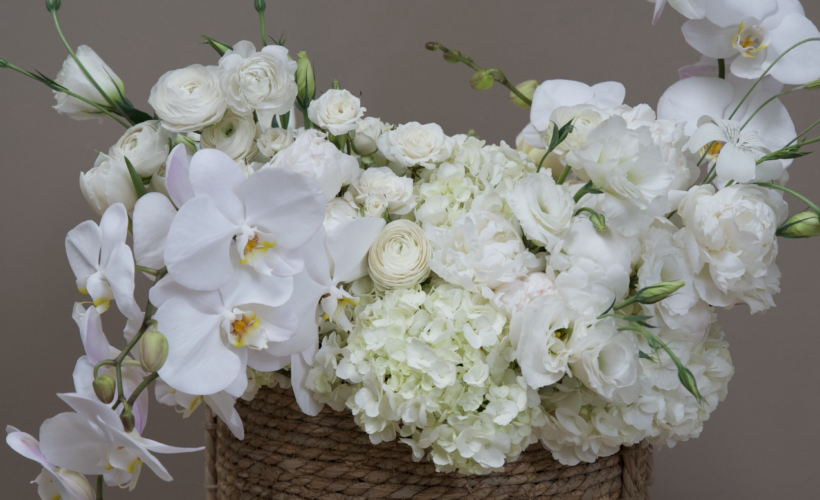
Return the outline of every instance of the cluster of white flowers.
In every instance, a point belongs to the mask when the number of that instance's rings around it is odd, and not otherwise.
[[[143,464],[168,481],[171,477],[152,453],[186,452],[143,438],[151,382],[158,402],[179,407],[186,418],[205,402],[241,440],[244,426],[234,406],[237,398],[252,399],[262,385],[291,387],[303,412],[317,416],[324,406],[349,411],[374,444],[400,439],[417,460],[431,460],[439,471],[484,474],[499,470],[539,440],[563,464],[590,462],[633,444],[670,445],[696,436],[725,394],[734,369],[715,310],[747,303],[752,313],[769,310],[779,289],[778,236],[801,237],[820,235],[820,207],[785,186],[789,164],[804,153],[790,116],[776,95],[785,83],[820,88],[820,44],[789,47],[816,32],[796,1],[668,0],[690,19],[683,28],[687,41],[709,58],[681,72],[683,79],[663,94],[657,115],[649,105],[625,106],[623,84],[555,80],[529,85],[529,121],[515,145],[489,145],[472,134],[449,136],[437,124],[390,125],[366,114],[360,98],[337,85],[317,97],[312,67],[304,52],[293,62],[282,45],[257,48],[247,40],[230,46],[207,40],[222,55],[216,66],[195,65],[163,74],[149,95],[156,117],[134,110],[114,72],[87,46],[67,61],[57,80],[58,111],[79,119],[109,115],[132,124],[80,179],[80,188],[101,222],[85,221],[67,234],[66,251],[80,292],[91,297],[73,309],[86,352],[74,370],[75,393],[59,395],[74,411],[47,420],[40,429],[41,441],[10,427],[8,444],[45,467],[38,481],[42,498],[92,499],[92,490],[83,475],[97,475],[109,485],[135,487]],[[113,302],[126,319],[124,352],[110,346],[99,319]],[[141,309],[134,297],[139,274],[150,279],[149,302]],[[789,218],[784,191],[809,204],[812,210]],[[749,79],[763,76],[768,63],[783,57],[759,86]]]

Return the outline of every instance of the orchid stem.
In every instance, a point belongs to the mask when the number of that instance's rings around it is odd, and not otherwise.
[[[753,114],[749,117],[741,127],[742,131],[760,111],[773,101],[781,97],[797,91],[803,90],[807,89],[805,85],[798,87],[782,92],[771,97],[755,110]]]
[[[820,120],[819,120],[815,122],[809,127],[804,131],[798,135],[791,141],[784,147],[786,147],[790,146],[800,139],[802,137],[809,133],[810,131],[819,125],[820,125]]]
[[[725,59],[722,58],[718,60],[719,78],[725,80],[726,76],[726,64]]]
[[[115,366],[115,361],[111,360],[105,360],[95,365],[93,373],[94,379],[95,381],[98,377],[98,373],[99,369],[103,366]]]
[[[143,380],[140,384],[132,393],[127,402],[128,405],[133,407],[137,399],[142,391],[146,388],[154,381],[159,377],[159,373],[155,372],[147,376]]]
[[[103,486],[104,484],[102,475],[98,475],[97,477],[96,492],[96,499],[99,500],[103,500]]]

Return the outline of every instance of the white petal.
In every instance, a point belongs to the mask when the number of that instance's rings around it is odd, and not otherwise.
[[[118,308],[123,315],[130,319],[135,320],[141,317],[142,313],[134,298],[135,276],[134,260],[130,248],[125,243],[121,243],[113,250],[107,266],[104,270],[106,279],[111,287]]]
[[[787,84],[801,85],[820,78],[820,42],[815,41],[806,43],[788,53],[775,65],[770,74],[781,82]],[[820,32],[810,20],[800,14],[792,14],[785,17],[779,26],[772,33],[772,42],[767,50],[770,55],[767,59],[766,68],[772,61],[767,60],[783,53],[794,44],[806,39],[820,37]]]
[[[702,54],[715,59],[726,59],[738,55],[738,52],[732,44],[732,36],[736,34],[737,30],[735,27],[722,28],[705,19],[689,20],[683,25],[682,30],[684,37],[689,45],[697,50]]]
[[[752,118],[752,119],[743,131],[755,131],[770,150],[775,151],[783,147],[797,136],[797,132],[794,123],[787,109],[780,100],[776,99],[768,104]],[[755,111],[774,94],[762,91],[752,93],[748,100],[749,105],[743,114],[738,113],[742,118],[743,124],[748,119],[748,115]]]
[[[80,327],[82,340],[84,344],[86,353],[90,362],[95,365],[109,358],[111,351],[111,347],[103,331],[100,316],[96,309],[92,307],[85,314],[81,320],[81,325]]]
[[[222,316],[201,314],[181,298],[172,298],[160,307],[154,317],[158,322],[158,329],[167,336],[169,344],[169,353],[165,364],[159,373],[162,378],[175,389],[190,394],[212,394],[223,390],[235,379],[238,372],[244,369],[238,357],[223,344],[220,328]]]
[[[177,211],[167,197],[158,193],[147,193],[137,203],[134,209],[132,222],[135,260],[137,264],[154,269],[160,269],[165,266],[164,257],[167,236]]]
[[[291,373],[292,386],[296,400],[300,408],[306,415],[313,416],[317,416],[324,407],[324,404],[317,402],[310,391],[306,386],[307,377],[310,367],[299,353],[292,356]]]
[[[717,125],[713,123],[706,123],[702,125],[693,133],[687,146],[690,152],[694,153],[714,141],[721,142],[726,142],[728,139],[722,129]]]
[[[754,155],[743,151],[731,144],[726,144],[722,149],[718,157],[716,169],[717,174],[722,178],[727,179],[732,179],[739,183],[751,181],[755,177],[756,169],[756,163]]]
[[[40,448],[44,456],[54,465],[85,474],[102,474],[105,470],[99,465],[105,456],[108,446],[108,441],[93,428],[85,417],[75,413],[62,413],[44,422],[40,429]]]
[[[132,412],[135,418],[135,428],[138,434],[142,434],[147,423],[149,404],[149,391],[145,390],[139,395],[132,409]],[[126,366],[122,368],[123,382],[123,388],[127,397],[130,397],[133,392],[143,381],[148,374],[143,371],[140,367],[132,366]]]
[[[101,233],[99,228],[93,221],[85,221],[74,228],[67,234],[65,242],[67,256],[72,270],[79,281],[85,282],[88,277],[96,272],[99,266],[99,260],[101,241]]]
[[[184,287],[174,280],[171,275],[167,275],[150,289],[149,295],[149,299],[154,306],[159,307],[172,298],[176,297],[180,297],[184,299],[193,307],[203,313],[208,314],[220,314],[224,307],[221,297],[218,291],[198,291],[189,289]]]
[[[248,380],[246,370],[248,355],[248,348],[232,348],[231,351],[236,355],[240,362],[241,368],[228,386],[224,388],[224,391],[235,397],[240,397],[247,390]]]
[[[125,243],[128,232],[128,215],[124,207],[121,203],[117,203],[109,207],[103,215],[100,222],[101,243],[100,264],[102,268],[106,266],[111,253],[117,245]]]
[[[240,440],[244,440],[244,430],[241,418],[235,408],[236,399],[224,391],[216,394],[204,397],[204,402],[209,406],[216,416],[220,418],[228,427],[236,439]]]
[[[205,149],[196,153],[191,160],[189,178],[196,196],[207,196],[213,199],[216,206],[228,220],[236,224],[241,224],[244,219],[244,212],[242,201],[236,194],[236,189],[246,180],[244,175],[238,166],[226,153],[213,149]]]
[[[697,122],[704,115],[719,117],[723,117],[726,109],[732,101],[735,94],[732,84],[723,79],[702,77],[692,77],[680,81],[672,85],[662,96],[658,105],[658,119],[677,121],[685,124],[685,131],[686,135],[692,135],[697,128]]]
[[[533,94],[530,120],[537,130],[545,130],[549,124],[550,117],[556,108],[564,106],[573,106],[586,103],[595,98],[595,93],[591,87],[581,82],[566,80],[552,80],[541,83]]]
[[[327,234],[324,228],[320,228],[310,241],[300,249],[303,255],[305,264],[305,273],[308,277],[308,279],[320,285],[327,286],[332,286],[331,275],[331,264],[330,255],[327,246]]]
[[[706,14],[706,4],[707,0],[669,0],[669,4],[685,17],[689,19],[698,19],[703,18]]]
[[[706,17],[712,22],[720,26],[738,26],[745,18],[752,17],[759,19],[764,19],[773,13],[777,10],[778,2],[771,0],[722,0],[718,1],[710,1],[706,2]]]
[[[596,84],[591,87],[595,97],[588,103],[605,109],[616,107],[622,105],[624,101],[626,93],[625,86],[619,82],[610,81]]]
[[[66,403],[76,412],[81,415],[86,419],[96,424],[101,423],[114,429],[122,429],[122,425],[116,413],[109,407],[96,399],[77,393],[62,393],[57,396]]]
[[[247,304],[259,304],[274,307],[284,304],[290,297],[293,291],[293,277],[266,276],[257,272],[249,266],[239,264],[232,254],[234,269],[231,279],[219,289],[226,308],[231,309]]]
[[[334,283],[349,282],[362,277],[367,274],[366,261],[367,254],[373,242],[385,226],[385,220],[380,218],[367,217],[341,223],[328,234],[327,247],[333,261],[334,269]]]
[[[189,159],[186,146],[182,144],[178,144],[171,152],[166,162],[166,184],[168,193],[171,199],[177,207],[181,207],[195,195],[189,178]]]
[[[54,469],[54,467],[46,458],[42,453],[40,449],[39,442],[34,437],[29,434],[21,432],[11,427],[12,431],[8,433],[6,440],[7,444],[15,451],[24,457],[34,461],[40,464],[47,469]],[[7,432],[10,430],[7,427]]]

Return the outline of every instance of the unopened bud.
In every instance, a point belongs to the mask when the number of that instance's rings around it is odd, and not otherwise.
[[[315,77],[312,65],[305,52],[303,51],[298,53],[296,80],[298,88],[298,100],[304,109],[307,109],[309,103],[315,96]]]
[[[7,59],[1,58],[0,59],[0,68],[8,68],[10,65],[9,61]]]
[[[796,214],[788,219],[776,232],[777,235],[788,238],[807,238],[820,235],[820,219],[814,209]]]
[[[425,45],[426,50],[433,51],[434,51],[438,50],[439,46],[440,45],[436,42],[427,42]]]
[[[254,0],[254,4],[256,11],[260,13],[264,13],[266,9],[266,4],[265,0]]]
[[[528,99],[532,100],[535,91],[539,84],[537,80],[529,80],[516,85],[516,89]],[[525,109],[531,109],[531,105],[521,100],[519,96],[512,92],[510,92],[509,100],[516,106]]]
[[[61,0],[46,0],[46,6],[48,11],[50,12],[59,10],[61,5]]]
[[[810,82],[805,85],[806,89],[820,89],[820,79]]]
[[[339,80],[333,80],[332,83],[332,89],[337,90],[341,89],[340,88],[340,84]]]
[[[139,351],[140,361],[143,369],[150,373],[159,371],[163,366],[167,358],[169,349],[168,340],[161,332],[154,330],[148,330],[139,341]]]
[[[205,43],[209,45],[222,57],[228,50],[233,50],[233,46],[218,41],[204,35],[201,35],[204,40],[205,38]]]
[[[197,145],[195,141],[189,137],[178,133],[174,140],[173,146],[175,147],[180,144],[184,144],[189,151],[189,153],[193,155],[197,152]]]
[[[461,53],[458,51],[445,51],[443,55],[444,61],[455,64],[461,62]]]
[[[698,389],[696,380],[694,376],[691,371],[687,368],[679,365],[678,370],[678,376],[681,383],[698,401],[704,400]]]
[[[133,414],[130,406],[126,403],[124,403],[123,411],[120,415],[120,419],[123,426],[125,432],[129,433],[134,430],[135,426],[135,418]]]
[[[470,85],[475,89],[479,90],[488,89],[492,87],[495,81],[492,72],[488,70],[484,69],[478,71],[471,77],[470,81]]]
[[[606,230],[605,216],[597,212],[590,215],[589,220],[597,230],[602,232]]]
[[[634,298],[634,302],[638,302],[644,304],[653,304],[667,298],[685,285],[685,282],[679,281],[674,282],[662,282],[639,290]]]
[[[109,404],[112,403],[116,395],[116,382],[110,375],[103,375],[96,379],[91,383],[95,394],[100,401],[105,404]]]

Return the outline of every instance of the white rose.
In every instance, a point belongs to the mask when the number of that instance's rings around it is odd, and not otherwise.
[[[508,318],[512,318],[515,314],[523,310],[534,298],[545,295],[551,295],[556,293],[556,288],[554,283],[546,273],[537,272],[518,279],[512,282],[503,284],[497,288],[491,302],[498,310],[505,314]]]
[[[519,230],[509,221],[502,216],[491,212],[476,210],[462,215],[448,228],[428,227],[427,236],[431,243],[432,250],[430,266],[433,271],[447,281],[473,292],[479,292],[487,299],[493,298],[493,290],[518,278],[526,275],[542,266],[538,258],[526,250],[521,239]]]
[[[358,122],[354,138],[354,145],[359,154],[364,155],[369,155],[377,151],[377,142],[379,138],[384,132],[388,131],[392,128],[390,125],[382,123],[379,118],[371,117],[366,117]]]
[[[298,63],[288,60],[288,52],[286,48],[278,45],[267,45],[259,53],[250,41],[240,41],[219,60],[219,67],[222,71],[220,78],[221,89],[230,108],[237,114],[245,115],[257,110],[263,110],[276,115],[284,114],[290,111],[298,93],[298,88],[294,77]]]
[[[238,115],[230,110],[219,123],[204,130],[200,138],[200,148],[205,149],[216,149],[225,153],[236,161],[248,163],[259,153],[256,138],[259,130],[254,121],[252,115]]]
[[[341,223],[356,219],[360,217],[360,210],[348,191],[343,197],[337,197],[328,201],[326,205],[326,213],[323,225],[325,230],[329,232]]]
[[[407,167],[416,166],[421,166],[432,169],[438,164],[451,157],[455,143],[452,138],[447,137],[439,125],[433,123],[422,125],[417,122],[411,122],[399,126],[395,129],[381,135],[377,142],[379,149],[387,159]]]
[[[269,127],[260,135],[257,141],[257,146],[260,152],[269,158],[274,157],[280,151],[290,146],[294,141],[294,135],[292,130],[286,129]]]
[[[219,69],[213,66],[192,65],[186,68],[170,71],[164,74],[151,90],[148,102],[162,121],[162,126],[173,132],[185,132],[200,131],[219,122],[228,108],[219,84]]]
[[[122,103],[125,91],[123,83],[108,65],[88,46],[80,45],[75,53],[77,57],[92,77],[111,100]],[[88,79],[72,56],[68,56],[55,80],[59,84],[78,95],[104,107],[111,107],[106,99]],[[74,120],[98,119],[102,123],[104,114],[95,107],[85,102],[61,92],[53,91],[57,104],[53,107],[61,114],[66,114]]]
[[[164,163],[170,152],[169,137],[161,127],[158,121],[151,120],[143,122],[128,129],[115,145],[109,149],[109,156],[118,161],[123,161],[126,156],[132,164],[136,172],[142,177],[152,177]]]
[[[320,186],[328,201],[336,197],[343,186],[351,183],[358,177],[360,170],[356,159],[339,151],[335,146],[326,139],[326,135],[315,129],[311,129],[306,131],[302,131],[291,146],[279,152],[271,162],[263,168],[282,168],[296,172],[315,180]]]
[[[98,215],[102,215],[112,204],[122,203],[128,212],[132,210],[138,198],[125,162],[115,160],[104,154],[99,154],[94,167],[87,172],[80,174],[80,189],[91,207]]]
[[[530,174],[519,181],[515,186],[511,194],[507,197],[507,201],[516,217],[519,221],[526,236],[532,241],[551,252],[569,228],[575,211],[575,203],[572,196],[561,186],[557,185],[550,175],[542,174]]]
[[[355,194],[357,202],[362,203],[371,195],[376,194],[384,196],[388,203],[388,213],[398,215],[404,215],[410,212],[415,206],[416,197],[413,192],[413,179],[406,177],[399,177],[388,167],[371,167],[363,172],[356,182],[352,184],[351,189]]]
[[[361,203],[362,205],[363,216],[368,217],[383,217],[388,208],[388,201],[384,195],[377,193],[373,193],[365,197]]]
[[[715,306],[728,307],[743,302],[749,305],[752,313],[764,310],[774,306],[773,295],[779,291],[780,272],[775,262],[778,250],[775,232],[788,215],[788,207],[780,192],[751,185],[733,185],[715,193],[713,186],[698,186],[691,188],[677,208],[685,226],[676,237],[683,243],[695,273],[697,291],[705,301]]]
[[[554,384],[562,379],[568,371],[569,351],[566,344],[570,334],[567,330],[570,324],[566,305],[559,295],[543,295],[532,300],[521,313],[514,316],[510,326],[510,339],[516,352],[516,359],[529,386],[535,390]]]
[[[308,115],[311,121],[321,128],[336,136],[342,135],[357,129],[359,121],[366,110],[361,104],[360,99],[354,96],[347,90],[332,89],[327,91],[319,98],[311,102],[308,109]]]
[[[618,332],[618,326],[611,317],[591,324],[576,323],[569,340],[570,357],[569,362],[573,375],[579,379],[588,387],[606,399],[618,403],[631,404],[637,400],[640,393],[640,387],[638,383],[639,359],[639,347],[632,332]]]
[[[410,288],[426,279],[430,273],[428,262],[430,255],[430,245],[422,229],[412,221],[401,219],[390,223],[383,229],[370,248],[368,263],[370,275],[379,290],[389,290],[403,288]]]

